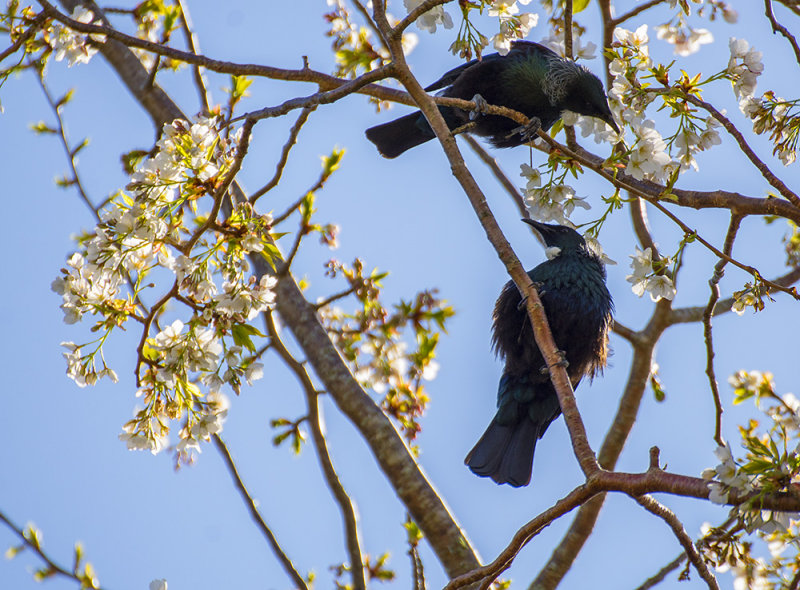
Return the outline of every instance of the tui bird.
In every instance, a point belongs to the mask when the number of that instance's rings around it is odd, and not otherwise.
[[[491,478],[498,484],[507,483],[517,488],[530,482],[535,446],[553,420],[560,415],[561,409],[543,357],[535,342],[532,329],[524,303],[515,284],[510,280],[503,289],[495,305],[493,317],[493,348],[500,357],[505,359],[505,368],[498,387],[497,412],[486,431],[465,459],[465,464],[477,475]],[[608,348],[608,331],[612,316],[613,304],[605,283],[605,268],[598,255],[589,249],[581,235],[571,228],[523,219],[538,231],[547,246],[549,259],[527,272],[536,285],[555,341],[563,353],[572,387],[576,388],[584,376],[593,377],[605,367]]]
[[[600,80],[585,67],[563,58],[540,44],[516,40],[506,56],[495,53],[462,65],[450,71],[424,90],[431,91],[442,89],[441,96],[477,101],[479,110],[472,112],[445,107],[438,107],[451,131],[467,125],[463,130],[485,137],[496,147],[516,147],[529,141],[539,127],[546,132],[560,117],[564,110],[599,118],[619,132],[611,112]],[[423,114],[417,111],[393,121],[367,129],[366,137],[375,144],[382,155],[388,158],[394,158],[409,149],[432,139],[435,135]],[[480,109],[487,104],[507,107],[522,113],[534,120],[530,129],[519,128],[516,122],[506,117],[479,114]]]

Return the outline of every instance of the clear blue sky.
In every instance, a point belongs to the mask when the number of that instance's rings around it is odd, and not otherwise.
[[[169,456],[128,452],[116,438],[135,407],[133,375],[135,333],[114,340],[106,354],[122,380],[80,390],[66,376],[59,341],[85,339],[89,325],[66,326],[50,283],[73,248],[71,237],[92,227],[92,219],[72,191],[55,188],[53,178],[66,172],[67,164],[55,138],[34,136],[28,125],[53,118],[32,75],[26,74],[0,88],[5,217],[2,303],[4,383],[0,419],[0,508],[19,524],[32,521],[44,531],[44,546],[61,564],[70,565],[72,542],[81,539],[105,589],[144,589],[153,578],[168,578],[170,588],[289,588],[289,583],[248,516],[215,449],[207,445],[195,466],[173,473]],[[489,351],[490,308],[507,277],[434,141],[391,161],[380,158],[362,130],[408,109],[402,106],[380,115],[357,95],[315,111],[301,135],[280,188],[260,206],[279,211],[311,186],[319,173],[319,157],[337,146],[348,150],[341,167],[318,198],[318,220],[341,225],[340,249],[332,254],[309,240],[297,259],[296,270],[311,281],[310,298],[340,289],[325,278],[323,264],[331,255],[348,262],[360,255],[368,266],[392,271],[384,283],[386,303],[434,286],[457,310],[439,347],[440,375],[427,387],[432,400],[420,439],[420,462],[485,560],[493,559],[519,527],[581,482],[563,421],[555,422],[537,448],[532,486],[514,490],[471,475],[461,461],[490,420],[501,367]],[[345,560],[338,512],[325,488],[310,446],[299,457],[271,445],[270,418],[304,414],[304,399],[293,378],[274,357],[266,357],[265,378],[233,401],[223,434],[268,522],[302,573],[314,568],[320,589],[332,587],[328,566]],[[705,358],[700,324],[669,329],[656,353],[668,399],[659,405],[649,392],[618,468],[637,472],[647,467],[647,448],[658,444],[669,470],[694,475],[714,464],[713,407],[704,374]],[[93,199],[100,200],[127,183],[117,159],[123,151],[152,146],[154,132],[148,119],[99,56],[86,66],[49,65],[48,80],[56,96],[75,86],[75,99],[65,112],[71,139],[92,138],[80,159],[80,171]],[[323,18],[324,1],[283,5],[233,0],[212,11],[198,3],[189,3],[203,53],[214,58],[297,68],[306,54],[315,70],[333,70]],[[679,554],[679,546],[666,526],[624,497],[609,498],[592,537],[562,586],[571,589],[597,584],[599,571],[618,588],[633,588]],[[374,556],[390,551],[399,589],[411,584],[402,523],[406,515],[352,426],[325,400],[325,411],[333,459],[360,512],[364,551]],[[779,391],[800,393],[795,337],[798,326],[797,304],[779,294],[762,314],[726,315],[715,321],[716,367],[724,399],[731,400],[726,377],[740,368],[774,371]],[[772,35],[757,3],[739,2],[740,24],[711,23],[717,42],[684,62],[689,73],[718,71],[728,62],[728,36],[745,37],[764,53],[766,70],[758,86],[791,98],[798,85],[783,74],[783,64],[794,59],[787,44]],[[620,264],[607,269],[619,321],[639,329],[653,308],[649,298],[637,299],[624,279],[635,243],[626,211],[613,216],[600,237],[608,254]],[[761,198],[766,184],[722,133],[724,145],[699,156],[700,171],[681,177],[680,188],[726,189]],[[604,378],[580,386],[577,396],[593,445],[598,446],[616,409],[628,371],[630,347],[613,336],[614,355]],[[465,155],[501,226],[527,268],[545,259],[512,202],[465,145]],[[761,219],[747,218],[733,254],[772,277],[783,273],[782,220],[768,227]],[[245,188],[257,189],[270,177],[293,117],[259,123],[240,180]],[[420,43],[408,59],[421,82],[428,83],[459,62],[447,52],[454,30],[431,36],[419,30]],[[678,285],[676,306],[705,305],[714,258],[699,245],[691,246]],[[507,575],[523,588],[541,567],[571,519],[567,517],[551,526],[524,549]],[[315,91],[312,85],[255,81],[244,109],[255,109]],[[720,522],[727,511],[696,501],[664,497],[694,536],[703,521]],[[681,217],[713,243],[720,245],[728,222],[725,212],[679,210]],[[40,562],[25,553],[12,562],[0,561],[0,588],[35,588],[27,569]],[[188,72],[158,78],[188,114],[199,110]],[[670,221],[651,211],[655,240],[669,253],[681,236]],[[588,174],[572,185],[595,206],[584,220],[599,212],[599,196],[609,189]],[[492,152],[515,182],[528,148]],[[422,552],[430,589],[442,585],[446,578],[426,545]],[[736,424],[752,412],[740,406],[725,413],[725,437],[737,441]],[[737,123],[747,126],[725,84],[706,98],[719,98]],[[761,151],[789,186],[799,186],[798,164],[787,168]],[[724,296],[741,287],[748,277],[730,269],[721,285]],[[656,59],[672,60],[670,46],[653,39],[650,50]],[[214,100],[224,102],[224,77],[209,76]],[[15,542],[9,531],[0,527],[0,548]],[[547,35],[543,23],[528,35],[532,41]],[[48,589],[73,588],[68,581],[49,581]],[[695,573],[685,589],[705,587]],[[667,19],[663,10],[648,23],[652,26]],[[678,587],[674,574],[661,588]],[[599,75],[600,59],[586,64]],[[595,24],[593,2],[586,24]],[[588,145],[604,155],[609,146]]]

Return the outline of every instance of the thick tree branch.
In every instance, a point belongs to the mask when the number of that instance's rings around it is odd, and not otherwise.
[[[598,453],[599,464],[605,469],[611,470],[615,467],[627,439],[635,423],[652,368],[652,358],[656,344],[668,323],[670,304],[663,299],[656,306],[650,320],[645,328],[629,339],[633,347],[633,356],[625,388],[619,402],[617,412],[609,428]],[[554,589],[564,577],[590,535],[603,505],[605,496],[601,494],[594,497],[580,508],[568,530],[545,565],[529,587],[530,590]]]
[[[587,476],[599,469],[576,404],[568,376],[549,328],[544,310],[535,287],[505,238],[490,209],[483,194],[465,164],[454,139],[433,99],[424,91],[407,66],[401,45],[398,40],[394,39],[389,42],[395,69],[395,76],[416,101],[442,145],[454,175],[461,185],[483,228],[489,241],[525,299],[536,342],[547,364],[569,432],[575,454],[583,471]],[[388,21],[378,13],[376,4],[376,21],[381,30],[388,31]]]
[[[478,564],[474,551],[453,517],[421,470],[390,420],[355,380],[317,317],[314,305],[307,301],[291,276],[283,276],[276,287],[276,305],[282,319],[291,330],[316,373],[336,404],[358,429],[373,453],[386,477],[419,526],[448,574],[453,576],[475,568]],[[168,121],[185,117],[175,103],[158,87],[142,90],[142,81],[148,77],[136,56],[121,43],[110,39],[100,46],[100,51],[158,126]],[[253,258],[254,267],[262,274],[270,270],[261,258]],[[78,0],[60,0],[70,12],[78,4]],[[92,4],[94,14],[101,14],[101,10]]]

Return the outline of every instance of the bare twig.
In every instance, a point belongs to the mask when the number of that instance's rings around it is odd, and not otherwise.
[[[636,502],[642,506],[648,511],[662,519],[669,525],[679,542],[683,547],[688,558],[695,567],[700,575],[707,584],[710,590],[719,590],[719,585],[702,557],[699,553],[694,543],[685,530],[681,522],[671,510],[648,495],[635,497]]]
[[[692,307],[680,308],[671,310],[668,322],[670,325],[682,323],[689,323],[702,321],[706,306],[694,306]],[[800,280],[800,267],[794,269],[782,276],[774,279],[770,282],[787,287],[793,285]],[[722,314],[730,312],[733,304],[735,300],[730,297],[718,301],[714,307],[713,314],[715,317]]]
[[[654,587],[664,580],[671,572],[675,570],[688,558],[684,551],[673,560],[662,568],[654,575],[646,580],[634,590],[648,590]]]
[[[252,205],[262,196],[274,188],[279,182],[288,159],[289,154],[292,148],[296,143],[300,131],[310,115],[314,111],[316,107],[305,107],[300,113],[295,123],[291,128],[289,137],[282,149],[280,158],[276,166],[275,172],[271,180],[260,189],[252,194],[249,200]]]
[[[704,337],[706,348],[706,371],[709,381],[715,406],[715,424],[714,439],[720,447],[725,445],[721,433],[722,425],[722,416],[723,410],[713,364],[714,354],[712,327],[712,317],[715,306],[720,297],[719,282],[724,274],[724,268],[727,263],[725,259],[720,259],[715,266],[713,275],[709,282],[711,293],[709,300],[703,315]],[[742,217],[734,214],[731,217],[723,248],[723,252],[729,256],[732,252],[733,244],[741,222]]]
[[[773,33],[780,32],[780,34],[784,36],[790,44],[794,52],[798,64],[800,65],[800,47],[795,37],[782,25],[777,21],[773,13],[772,0],[764,0],[765,6],[765,13],[771,25]]]
[[[197,55],[200,53],[197,40],[192,28],[191,18],[189,14],[184,0],[176,0],[180,10],[180,21],[188,49],[192,54]],[[194,65],[192,68],[195,85],[203,114],[210,114],[209,97],[209,93],[204,80],[202,71],[200,65]]]
[[[620,24],[637,16],[643,12],[666,1],[667,0],[650,0],[625,13],[616,18],[610,20],[608,24],[612,30]]]
[[[293,583],[302,590],[309,590],[305,579],[298,573],[290,559],[282,549],[273,533],[262,516],[255,501],[248,491],[239,474],[234,461],[223,439],[217,434],[213,434],[212,439],[221,455],[238,491],[246,505],[253,519],[267,540],[274,554]]]
[[[474,137],[468,134],[465,134],[461,136],[478,156],[489,168],[495,177],[500,183],[514,202],[523,218],[529,218],[530,216],[522,196],[515,186],[502,170],[497,162],[497,160],[490,155]]]
[[[339,507],[344,522],[346,543],[350,560],[350,569],[353,585],[358,590],[366,590],[362,553],[360,547],[356,512],[350,497],[344,488],[334,468],[323,431],[319,405],[319,395],[306,369],[288,350],[279,335],[272,312],[266,312],[265,321],[273,346],[285,363],[294,373],[304,390],[308,408],[308,420],[318,459],[326,481]]]

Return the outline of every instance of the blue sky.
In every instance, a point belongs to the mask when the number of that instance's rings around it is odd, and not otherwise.
[[[25,74],[0,88],[6,218],[2,239],[6,280],[0,299],[6,335],[1,344],[5,378],[0,416],[0,508],[19,525],[31,520],[44,532],[44,546],[59,562],[69,566],[73,541],[80,539],[105,588],[145,588],[153,578],[167,578],[171,588],[289,588],[289,584],[243,506],[215,449],[206,445],[195,466],[173,472],[169,456],[129,452],[116,438],[135,407],[133,372],[135,332],[114,340],[106,354],[122,380],[80,390],[66,377],[59,341],[85,339],[89,326],[66,326],[50,283],[73,248],[72,236],[92,227],[92,218],[72,192],[56,188],[52,180],[68,167],[55,139],[33,135],[29,124],[53,120],[33,75]],[[309,279],[311,300],[342,288],[324,277],[324,263],[332,256],[349,263],[356,256],[391,274],[384,282],[386,303],[435,286],[457,311],[438,350],[439,375],[427,388],[432,401],[419,440],[421,464],[484,559],[493,559],[520,526],[571,490],[581,479],[562,420],[555,422],[537,448],[532,486],[516,490],[473,476],[461,462],[491,418],[501,367],[489,350],[491,307],[507,277],[435,141],[391,161],[382,159],[362,134],[365,128],[409,110],[403,106],[377,115],[364,97],[354,96],[315,111],[301,134],[280,186],[260,207],[280,211],[316,181],[321,156],[338,146],[347,150],[342,166],[318,198],[318,220],[341,225],[340,249],[332,253],[309,239],[296,260],[297,275]],[[292,375],[272,356],[266,357],[265,378],[234,399],[223,434],[267,520],[301,571],[315,570],[319,588],[332,587],[328,567],[345,559],[338,511],[326,490],[310,446],[298,457],[271,444],[270,418],[302,416],[305,401]],[[706,381],[702,325],[675,326],[666,333],[655,353],[668,400],[658,404],[648,392],[618,469],[636,471],[647,468],[647,448],[657,444],[670,471],[694,475],[714,464],[713,405]],[[68,69],[64,63],[50,63],[47,80],[56,96],[75,86],[75,99],[64,112],[72,142],[92,138],[80,159],[81,175],[95,201],[127,184],[118,162],[121,152],[151,146],[155,135],[149,120],[98,56],[89,64]],[[320,2],[302,2],[300,11],[234,0],[213,11],[189,4],[204,54],[221,59],[297,68],[308,54],[311,67],[325,72],[334,69]],[[563,588],[586,587],[605,571],[618,588],[634,587],[679,554],[679,546],[666,526],[624,497],[612,496]],[[378,470],[370,451],[327,399],[323,404],[334,463],[359,508],[364,551],[374,556],[390,551],[398,588],[411,584],[402,523],[405,511]],[[726,315],[715,321],[716,367],[724,400],[731,401],[726,377],[740,368],[773,371],[780,391],[799,393],[796,354],[797,303],[779,293],[761,314]],[[716,42],[680,64],[691,73],[719,71],[728,61],[728,36],[745,37],[764,53],[766,70],[758,85],[789,98],[797,88],[784,73],[794,59],[786,42],[771,33],[756,3],[741,3],[739,25],[712,22]],[[628,213],[615,213],[600,236],[607,253],[620,264],[607,268],[619,322],[639,329],[653,308],[649,298],[637,299],[625,279],[635,244]],[[681,176],[680,188],[731,190],[755,197],[765,196],[766,184],[723,134],[723,145],[698,157],[700,171]],[[614,335],[612,361],[604,377],[580,386],[577,401],[596,449],[613,417],[628,371],[631,347]],[[460,145],[502,228],[527,269],[545,259],[511,201],[466,146]],[[784,273],[781,239],[786,224],[746,218],[733,255],[771,277]],[[294,117],[259,123],[239,180],[254,191],[269,178]],[[452,29],[432,36],[423,31],[409,62],[423,85],[459,63],[446,49],[455,36]],[[715,258],[696,243],[686,252],[686,267],[679,279],[676,306],[704,305]],[[539,570],[571,518],[553,524],[524,549],[506,575],[523,587]],[[255,109],[315,91],[313,85],[255,81],[243,109]],[[727,511],[698,501],[665,497],[693,535],[704,521],[721,522]],[[720,246],[727,226],[726,212],[675,210],[709,241]],[[33,588],[28,570],[39,562],[25,553],[13,561],[0,561],[0,585],[7,588]],[[199,110],[188,72],[158,78],[188,114]],[[671,222],[652,210],[649,215],[657,243],[667,252],[675,249],[681,234]],[[591,219],[608,188],[588,174],[572,185],[596,207],[583,219]],[[705,97],[717,101],[743,129],[749,129],[726,84],[720,84]],[[528,148],[492,152],[515,183],[520,164],[530,161]],[[789,186],[799,186],[798,164],[785,169],[758,138],[752,143]],[[753,412],[746,404],[726,411],[724,433],[737,450],[736,425]],[[422,554],[430,587],[442,586],[446,578],[426,545]],[[731,268],[721,284],[726,296],[749,279]],[[651,26],[651,52],[657,60],[671,61],[671,47],[657,40]],[[208,76],[214,100],[225,101],[223,77]],[[8,529],[0,529],[0,547],[15,542]],[[644,20],[653,26],[667,19],[664,10]],[[528,35],[532,41],[547,36],[543,23]],[[48,581],[49,589],[73,588],[73,583]],[[705,587],[696,575],[680,588]],[[586,14],[592,37],[595,5]],[[609,146],[586,145],[603,156]],[[660,587],[678,587],[674,575]],[[586,64],[600,75],[599,59]]]

